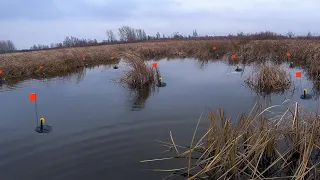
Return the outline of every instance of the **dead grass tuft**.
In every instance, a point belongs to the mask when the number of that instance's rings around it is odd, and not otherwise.
[[[245,81],[248,87],[249,87],[255,91],[260,94],[268,94],[280,92],[284,92],[286,90],[290,88],[292,82],[290,76],[283,67],[279,67],[281,66],[270,62],[266,62],[268,63],[263,63],[259,65],[253,70],[253,74],[248,77]]]
[[[172,177],[179,175],[192,179],[293,179],[316,179],[319,175],[320,134],[319,130],[320,126],[319,116],[314,113],[304,114],[298,104],[293,104],[295,105],[286,107],[282,105],[273,106],[263,109],[256,104],[249,114],[241,114],[236,122],[233,124],[231,118],[226,117],[223,110],[218,108],[215,112],[210,111],[207,120],[207,129],[202,137],[195,143],[191,143],[190,147],[175,144],[170,132],[171,143],[161,142],[169,147],[178,154],[171,159],[188,159],[188,165],[184,168],[162,171],[172,172]],[[284,113],[277,113],[270,118],[265,112],[272,112],[272,109],[278,107],[284,107]],[[170,159],[165,157],[164,159],[149,160],[141,162],[149,162]],[[195,142],[196,127],[193,137],[191,141]]]
[[[146,64],[145,59],[138,54],[134,52],[130,51],[126,51],[128,52],[122,53],[120,55],[129,67],[129,69],[121,79],[121,82],[126,84],[132,89],[142,89],[146,86],[149,86],[155,83],[155,72],[150,66]]]

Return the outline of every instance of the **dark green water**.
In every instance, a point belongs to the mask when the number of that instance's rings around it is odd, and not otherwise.
[[[243,79],[251,72],[250,67],[246,67],[244,74],[234,72],[235,66],[228,66],[223,63],[216,62],[203,65],[196,60],[163,60],[158,63],[163,79],[167,83],[167,87],[157,89],[153,92],[132,92],[111,80],[121,76],[123,69],[121,64],[118,70],[103,66],[87,69],[81,73],[62,78],[56,78],[48,80],[28,80],[10,87],[2,86],[0,94],[0,180],[15,180],[19,179],[28,180],[66,180],[75,179],[79,180],[90,179],[98,180],[115,179],[161,179],[169,174],[167,173],[153,172],[146,169],[162,168],[166,169],[186,167],[187,160],[146,163],[139,163],[143,160],[165,157],[170,157],[172,153],[160,153],[167,150],[153,140],[170,141],[169,132],[172,131],[176,144],[189,145],[197,120],[202,112],[208,113],[208,107],[214,109],[218,107],[223,108],[229,116],[236,117],[239,113],[250,111],[254,103],[259,99],[269,105],[280,104],[287,99],[291,99],[291,103],[296,101],[313,110],[317,110],[317,100],[304,101],[299,98],[301,94],[300,81],[295,79],[294,74],[296,70],[291,70],[292,76],[298,89],[293,94],[275,95],[265,99],[259,98],[249,89],[244,86]],[[34,110],[34,103],[29,102],[28,93],[37,93],[38,112],[40,117],[44,117],[47,123],[53,127],[53,131],[48,134],[39,134],[34,131],[37,123]],[[302,77],[303,88],[312,89],[312,84]],[[204,120],[199,131],[199,137],[203,130]]]

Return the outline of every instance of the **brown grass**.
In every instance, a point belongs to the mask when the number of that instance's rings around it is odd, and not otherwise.
[[[86,64],[92,66],[100,64],[112,63],[111,56],[120,57],[120,54],[129,51],[133,51],[141,57],[145,59],[151,59],[172,58],[179,57],[180,50],[184,51],[185,56],[203,59],[212,58],[212,47],[215,46],[220,57],[230,61],[231,54],[237,54],[236,62],[241,63],[264,62],[270,60],[276,62],[285,62],[292,61],[297,66],[303,66],[313,73],[317,73],[320,69],[320,65],[318,61],[320,57],[320,40],[247,40],[229,39],[227,40],[179,40],[159,42],[149,42],[126,44],[71,48],[20,53],[4,54],[0,54],[0,67],[3,71],[3,76],[9,78],[31,77],[42,73],[39,68],[40,64],[44,67],[42,71],[44,71],[48,74],[57,74],[65,72],[70,72],[82,67]],[[285,55],[288,50],[293,55],[289,58]],[[81,62],[83,57],[87,59],[85,63]]]
[[[253,71],[253,74],[248,77],[245,81],[248,87],[249,87],[255,91],[260,94],[268,94],[280,92],[284,92],[285,90],[289,89],[292,83],[290,76],[283,67],[280,67],[280,65],[277,65],[271,62],[266,62],[268,63],[262,63],[257,66]]]
[[[132,89],[142,89],[146,87],[146,86],[150,86],[154,84],[156,75],[156,73],[152,68],[150,65],[147,65],[143,57],[140,56],[134,52],[127,51],[129,52],[122,53],[121,56],[129,67],[130,68],[121,79],[121,82],[126,84]]]
[[[195,143],[191,143],[190,147],[176,145],[170,133],[171,143],[161,142],[165,145],[168,146],[178,154],[175,157],[162,159],[141,161],[148,162],[170,159],[188,159],[188,164],[183,168],[179,168],[171,170],[161,170],[159,171],[173,172],[171,176],[178,175],[184,176],[190,179],[317,179],[319,175],[320,135],[320,117],[314,113],[303,113],[301,108],[296,104],[290,107],[284,107],[285,111],[272,117],[268,117],[265,113],[272,110],[275,106],[264,109],[256,105],[248,115],[242,114],[236,122],[232,123],[231,118],[227,118],[222,110],[218,108],[215,112],[209,112],[207,120],[207,129],[202,137]],[[196,128],[191,142],[195,141]],[[184,149],[184,152],[180,152]]]

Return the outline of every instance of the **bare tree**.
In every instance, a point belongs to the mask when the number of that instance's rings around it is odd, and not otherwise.
[[[112,30],[107,30],[106,35],[107,33],[108,41],[109,42],[115,42],[116,40],[115,36]]]
[[[3,53],[8,53],[16,51],[16,48],[13,42],[9,40],[3,41],[5,40],[1,40],[0,43],[0,54]]]
[[[193,31],[193,37],[198,37],[198,34],[196,29],[194,30]]]
[[[156,34],[156,39],[160,39],[161,37],[160,33],[158,31]]]
[[[292,32],[290,30],[287,34],[287,36],[290,38],[292,38],[296,35]]]
[[[120,40],[123,41],[131,42],[136,41],[137,37],[136,39],[136,33],[135,29],[128,26],[124,26],[120,28],[119,27],[119,32]]]

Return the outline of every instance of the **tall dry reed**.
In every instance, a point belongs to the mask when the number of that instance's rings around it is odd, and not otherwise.
[[[116,57],[120,54],[129,51],[133,51],[141,57],[145,59],[151,59],[172,58],[179,57],[179,52],[183,50],[185,56],[203,59],[213,58],[213,52],[212,47],[218,48],[215,52],[228,61],[235,61],[238,63],[247,63],[271,61],[278,63],[283,62],[294,62],[295,65],[304,67],[312,73],[317,73],[320,69],[320,64],[317,62],[320,57],[320,40],[251,40],[227,39],[225,40],[179,40],[159,42],[146,42],[140,43],[108,45],[88,47],[82,47],[29,52],[5,54],[0,54],[0,67],[3,71],[3,75],[9,78],[31,77],[34,75],[41,74],[39,67],[41,64],[44,68],[42,69],[48,73],[55,74],[65,72],[69,72],[82,67],[86,64],[89,66],[108,63],[114,63],[111,59],[112,56]],[[236,60],[230,60],[231,54],[237,54]],[[290,52],[292,56],[287,58],[286,52]],[[86,56],[86,62],[81,61]]]
[[[283,92],[288,89],[289,89],[292,83],[289,73],[286,72],[285,68],[275,64],[271,62],[266,62],[268,63],[262,63],[255,67],[252,74],[245,81],[246,85],[255,91],[260,94],[269,94],[277,92]]]
[[[319,175],[320,135],[320,119],[318,115],[313,113],[304,113],[296,103],[292,106],[284,108],[284,112],[276,115],[272,117],[268,117],[265,113],[280,105],[278,105],[264,109],[256,105],[248,115],[241,114],[235,123],[223,113],[225,112],[219,108],[214,112],[209,112],[207,120],[207,129],[199,141],[195,142],[195,137],[201,117],[200,117],[193,136],[190,146],[184,146],[178,145],[174,142],[170,131],[171,142],[161,142],[175,151],[176,156],[169,158],[141,161],[145,162],[161,161],[171,159],[188,159],[184,168],[157,170],[160,171],[173,172],[169,177],[183,176],[189,179],[213,179],[217,180],[222,179],[318,179]]]
[[[156,73],[152,68],[152,67],[146,64],[143,57],[139,56],[137,53],[128,51],[124,53],[120,54],[120,57],[124,59],[126,63],[129,67],[129,69],[121,79],[121,82],[126,84],[132,89],[142,89],[155,83],[155,73]]]

